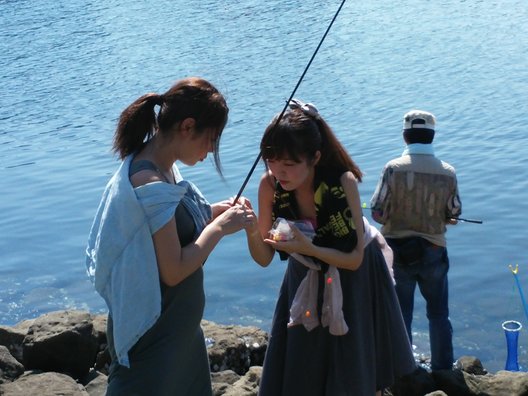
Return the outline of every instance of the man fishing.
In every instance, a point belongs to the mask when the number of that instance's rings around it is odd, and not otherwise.
[[[436,120],[434,115],[426,111],[412,110],[404,115],[403,128],[403,136],[406,146],[402,156],[388,162],[385,166],[371,201],[372,218],[382,225],[381,232],[394,251],[394,272],[397,293],[409,338],[412,342],[411,326],[414,306],[414,292],[417,284],[425,300],[429,328],[432,370],[451,369],[453,362],[452,329],[449,317],[448,298],[448,277],[449,261],[446,246],[446,224],[456,224],[461,211],[456,175],[453,166],[435,157],[432,143],[434,138]]]

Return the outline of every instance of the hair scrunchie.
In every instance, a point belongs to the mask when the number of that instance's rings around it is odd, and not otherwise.
[[[293,98],[292,100],[291,98],[289,105],[290,109],[300,109],[304,114],[313,118],[316,120],[320,120],[321,118],[317,108],[311,103],[305,103],[300,100]]]

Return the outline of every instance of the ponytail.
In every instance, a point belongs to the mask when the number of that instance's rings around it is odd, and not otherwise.
[[[146,141],[152,137],[156,127],[156,114],[153,107],[163,104],[163,96],[153,93],[149,93],[140,97],[130,105],[121,113],[116,131],[114,136],[113,147],[113,151],[118,154],[121,159],[123,159],[130,154],[141,149]]]
[[[336,168],[343,172],[348,171],[352,172],[358,181],[361,182],[363,174],[358,165],[353,160],[339,140],[337,138],[328,124],[322,118],[316,121],[318,123],[321,136],[321,157],[319,163],[322,166],[326,166],[332,168]]]
[[[196,133],[208,133],[213,142],[213,156],[217,171],[222,175],[219,157],[219,145],[222,132],[227,122],[229,110],[224,97],[211,83],[199,77],[190,77],[178,81],[166,92],[162,95],[151,93],[141,96],[121,113],[114,137],[113,150],[123,159],[127,156],[142,149],[146,142],[158,133],[169,137],[177,131],[175,127],[187,118],[195,119]],[[160,106],[157,115],[154,109],[156,105]]]

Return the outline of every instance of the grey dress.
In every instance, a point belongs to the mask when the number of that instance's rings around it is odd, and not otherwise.
[[[130,369],[117,363],[112,334],[113,326],[112,318],[109,314],[107,328],[108,346],[112,360],[108,382],[107,395],[190,396],[212,396],[209,362],[203,333],[200,324],[203,314],[205,299],[203,284],[203,270],[200,268],[178,285],[171,287],[167,286],[160,281],[162,300],[161,316],[154,325],[138,341],[129,351]],[[195,226],[192,218],[183,205],[179,205],[175,213],[179,238],[182,247],[193,241],[195,230]],[[157,170],[152,163],[144,161],[131,164],[130,175],[143,169]]]
[[[373,396],[376,391],[391,386],[396,378],[412,372],[416,366],[390,275],[381,250],[373,241],[365,248],[363,262],[357,271],[339,270],[343,294],[343,312],[350,331],[344,336],[332,336],[326,327],[319,326],[309,332],[301,325],[287,327],[290,315],[290,308],[295,292],[307,271],[307,267],[290,257],[277,303],[259,391],[259,396]],[[319,279],[318,312],[321,312],[324,279],[321,271]]]
[[[290,308],[295,293],[307,271],[307,267],[290,257],[280,292],[265,358],[259,396],[373,396],[375,391],[388,387],[399,377],[412,372],[416,367],[390,275],[379,247],[373,241],[365,249],[363,262],[357,271],[339,270],[343,294],[343,312],[350,331],[344,336],[332,336],[326,327],[319,326],[308,332],[302,325],[287,327],[290,315]],[[320,272],[318,311],[321,313],[324,277]]]
[[[309,269],[293,257],[281,254],[281,259],[289,259],[277,302],[259,389],[259,396],[373,396],[377,390],[381,390],[393,384],[396,378],[411,373],[416,367],[391,276],[379,244],[374,240],[365,247],[362,264],[355,271],[338,268],[343,298],[342,312],[349,329],[346,334],[338,336],[330,334],[328,328],[321,325],[309,331],[302,325],[288,326],[292,304],[296,293]],[[357,244],[356,228],[343,219],[350,219],[350,209],[339,179],[341,172],[316,168],[314,184],[314,202],[316,206],[317,224],[314,244],[343,251],[351,251]],[[278,182],[273,205],[273,215],[292,220],[300,220],[295,193],[283,190]],[[321,322],[327,263],[320,262],[322,269],[318,272],[317,313]]]

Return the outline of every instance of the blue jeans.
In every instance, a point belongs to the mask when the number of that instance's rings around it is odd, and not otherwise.
[[[429,331],[431,355],[431,366],[432,370],[451,369],[453,362],[452,327],[449,319],[448,296],[448,277],[449,261],[446,248],[430,244],[424,240],[423,244],[424,248],[422,259],[412,265],[404,265],[398,262],[396,251],[394,266],[395,286],[409,338],[412,343],[411,323],[413,318],[414,294],[417,283],[420,291],[426,302],[426,311],[429,322]]]

